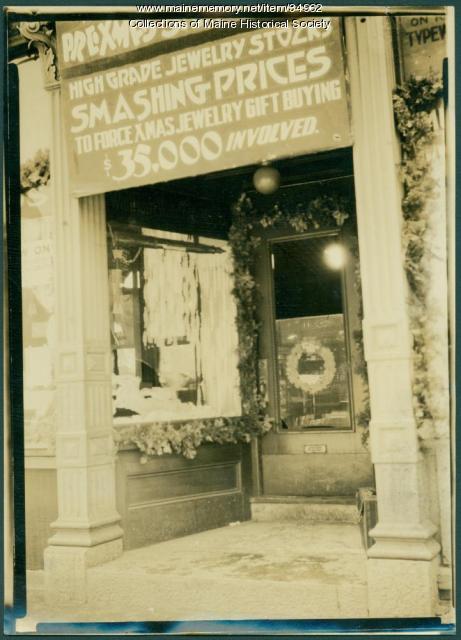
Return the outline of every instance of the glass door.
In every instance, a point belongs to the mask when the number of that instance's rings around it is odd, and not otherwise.
[[[353,429],[353,419],[348,341],[347,312],[344,278],[344,271],[348,258],[347,248],[339,240],[336,233],[295,239],[270,242],[272,268],[275,357],[276,396],[275,401],[277,423],[280,430],[299,432],[322,429]]]

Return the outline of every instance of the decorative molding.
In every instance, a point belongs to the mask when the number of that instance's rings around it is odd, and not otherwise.
[[[60,79],[57,61],[56,44],[56,40],[54,30],[51,22],[43,21],[35,22],[23,22],[19,23],[18,29],[20,33],[28,42],[28,48],[35,47],[39,54],[42,64],[45,86],[49,87],[58,83]]]
[[[363,333],[363,345],[366,362],[370,365],[372,362],[402,360],[412,361],[412,352],[411,343],[405,329],[406,322],[405,318],[398,319],[394,317],[383,318],[379,321],[370,319],[365,317],[362,323]]]
[[[59,376],[66,376],[73,375],[77,373],[78,359],[77,354],[74,350],[73,352],[61,352],[59,356]]]
[[[110,383],[106,380],[101,380],[95,381],[87,378],[85,385],[85,411],[86,431],[94,436],[97,432],[110,434],[112,429],[112,388]],[[110,371],[107,375],[110,375]]]
[[[87,458],[86,445],[83,434],[72,432],[68,434],[61,434],[57,432],[56,457],[57,468],[61,471],[72,469],[72,472],[77,469],[83,469],[87,464]]]
[[[26,456],[30,454],[35,455],[38,453],[54,456],[56,448],[56,434],[55,415],[50,419],[42,419],[33,421],[29,420],[25,420],[24,441],[24,445]]]
[[[92,462],[104,456],[104,462],[107,456],[111,456],[113,458],[114,449],[113,442],[112,433],[105,433],[101,436],[99,435],[89,438],[89,451],[90,461]]]
[[[371,420],[370,428],[372,451],[372,460],[374,464],[415,464],[421,459],[415,428],[414,418],[403,418],[398,421],[390,421]]]
[[[87,352],[86,357],[86,371],[89,373],[107,373],[107,355],[105,351],[95,351],[91,352]]]
[[[376,544],[371,547],[367,553],[369,558],[390,558],[394,559],[431,560],[440,552],[440,545],[433,537],[438,529],[430,522],[424,522],[418,525],[410,524],[409,525],[400,523],[394,525],[386,524],[382,524],[378,523],[369,533],[376,540]]]
[[[55,471],[56,469],[56,459],[54,455],[50,453],[46,452],[39,451],[35,452],[36,451],[31,452],[26,450],[25,457],[25,470],[41,469],[45,469]]]

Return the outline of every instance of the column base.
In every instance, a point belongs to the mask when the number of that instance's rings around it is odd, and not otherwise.
[[[121,555],[123,548],[122,537],[90,547],[64,546],[48,546],[44,553],[45,587],[46,602],[51,605],[58,603],[63,604],[84,604],[87,600],[87,585],[86,574],[87,568],[110,561]]]
[[[431,617],[435,615],[438,602],[437,578],[439,562],[438,555],[430,560],[418,560],[379,558],[368,558],[367,563],[368,585],[368,604],[370,617],[376,618],[397,617],[407,618],[416,617]]]
[[[367,551],[368,558],[385,559],[420,560],[425,561],[431,560],[440,553],[440,545],[433,537],[437,530],[435,526],[431,523],[416,524],[406,525],[401,523],[391,524],[378,523],[368,534],[375,539],[375,544]]]
[[[48,546],[58,546],[93,547],[123,537],[123,531],[119,524],[120,518],[118,515],[114,518],[112,517],[106,521],[96,522],[78,523],[59,520],[53,522],[50,526],[55,532],[48,541]]]

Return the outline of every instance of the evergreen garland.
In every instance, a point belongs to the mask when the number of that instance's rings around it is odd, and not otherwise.
[[[264,212],[260,212],[249,196],[243,193],[233,208],[233,222],[228,236],[234,259],[234,293],[237,303],[237,324],[240,343],[239,363],[242,404],[250,415],[260,415],[266,408],[258,392],[258,335],[260,326],[257,320],[257,308],[258,286],[254,278],[255,260],[255,250],[260,240],[256,233],[257,230],[281,225],[287,225],[297,232],[302,233],[319,229],[340,228],[351,218],[352,205],[349,199],[339,194],[322,195],[305,202],[290,206],[277,202],[270,207],[264,206]],[[353,335],[357,353],[355,371],[362,377],[364,389],[364,398],[363,409],[356,417],[357,424],[364,428],[362,439],[364,445],[367,440],[370,415],[367,371],[363,347],[362,330],[357,330]],[[356,265],[355,284],[360,302],[359,310],[360,320],[362,320],[360,273],[357,250],[355,250]],[[269,418],[265,415],[264,422],[270,422]]]
[[[244,416],[239,417],[202,419],[179,422],[138,423],[122,426],[114,430],[114,436],[115,444],[118,449],[126,445],[135,444],[143,454],[140,459],[141,464],[147,462],[149,456],[157,456],[167,454],[179,454],[189,459],[195,458],[198,448],[203,444],[209,443],[226,444],[243,442],[248,444],[252,437],[257,437],[267,432],[272,427],[271,423],[263,419],[254,419],[250,416]]]
[[[20,170],[20,188],[21,194],[25,195],[29,191],[33,189],[37,189],[48,184],[50,177],[50,169],[49,150],[39,150],[32,159],[30,159],[21,165]]]
[[[435,183],[431,175],[431,165],[427,151],[434,134],[431,114],[440,104],[443,88],[440,80],[434,77],[419,79],[411,77],[408,81],[396,88],[393,99],[396,127],[400,139],[402,155],[401,168],[401,175],[403,190],[402,204],[403,222],[402,232],[404,256],[404,266],[409,287],[409,304],[410,322],[413,339],[413,394],[415,417],[420,430],[432,420],[432,416],[427,395],[430,385],[425,339],[426,306],[425,301],[426,287],[430,276],[425,258],[427,250],[425,239],[428,222],[426,204],[435,194]]]

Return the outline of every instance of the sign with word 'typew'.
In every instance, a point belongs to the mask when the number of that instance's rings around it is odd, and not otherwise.
[[[62,76],[63,107],[69,152],[71,185],[74,195],[81,196],[172,180],[280,158],[349,146],[351,139],[339,18],[321,21],[325,26],[314,28],[301,21],[282,21],[281,26],[233,33],[229,36],[165,54],[94,71],[86,74],[81,62],[91,49],[93,58],[98,58],[101,39],[93,38],[91,47],[80,47],[78,54],[80,75]],[[59,52],[67,51],[68,61],[72,45],[64,22],[58,26]]]
[[[419,79],[431,75],[442,77],[443,59],[447,56],[446,41],[446,24],[444,15],[433,16],[429,15],[411,15],[397,17],[397,26],[399,36],[403,74],[406,80],[413,76]]]

